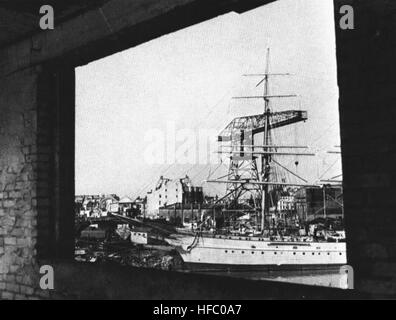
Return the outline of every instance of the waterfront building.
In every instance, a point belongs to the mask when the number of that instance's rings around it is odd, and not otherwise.
[[[203,204],[203,191],[201,187],[192,186],[191,181],[187,175],[185,178],[172,180],[161,176],[155,188],[147,193],[147,200],[145,216],[151,219],[155,219],[159,218],[159,212],[160,208],[176,205],[180,205]]]
[[[295,201],[295,205],[298,216],[305,221],[310,221],[319,218],[329,218],[338,219],[343,218],[343,193],[342,186],[338,185],[328,185],[321,187],[308,187],[299,189],[294,195]]]
[[[131,242],[137,244],[148,244],[149,242],[149,229],[147,228],[133,228],[131,231]]]
[[[129,216],[132,211],[132,207],[134,203],[134,201],[130,198],[126,196],[122,197],[124,198],[121,198],[119,202],[118,202],[120,213],[125,216]]]

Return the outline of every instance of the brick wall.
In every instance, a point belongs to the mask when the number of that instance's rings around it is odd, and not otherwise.
[[[49,297],[49,293],[41,291],[38,287],[40,274],[39,273],[40,259],[70,259],[74,253],[74,218],[73,214],[74,200],[74,68],[64,67],[58,62],[55,69],[49,64],[23,70],[0,78],[0,178],[0,297],[5,299]]]
[[[37,69],[28,69],[0,79],[1,94],[0,99],[0,231],[0,297],[7,299],[45,296],[45,293],[36,290],[38,270],[36,263],[37,226],[38,204],[41,200],[37,196],[37,187],[40,182],[37,179],[37,166],[42,156],[38,154],[36,137],[37,129],[37,81],[38,73]]]

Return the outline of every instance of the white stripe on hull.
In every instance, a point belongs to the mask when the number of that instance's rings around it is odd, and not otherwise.
[[[198,242],[190,251],[189,248],[194,241],[194,236],[178,236],[178,241],[169,241],[174,245],[179,247],[179,251],[184,262],[189,263],[196,263],[218,265],[247,265],[255,266],[276,265],[280,266],[285,265],[337,265],[346,264],[346,243],[312,242],[279,242],[249,238],[249,240],[230,239],[226,238],[200,237]]]

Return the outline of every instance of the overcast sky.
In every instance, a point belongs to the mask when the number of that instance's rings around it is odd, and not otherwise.
[[[167,162],[160,164],[150,164],[145,156],[154,135],[161,131],[169,138],[171,126],[175,126],[175,130],[189,129],[195,132],[205,129],[219,132],[236,116],[255,114],[262,112],[262,104],[258,102],[231,102],[231,96],[246,95],[261,93],[254,88],[257,80],[241,77],[246,73],[264,72],[266,47],[271,49],[270,67],[272,72],[288,72],[294,76],[273,80],[270,89],[273,94],[298,94],[299,98],[273,102],[273,110],[299,109],[309,111],[309,122],[280,131],[281,143],[307,144],[319,155],[313,159],[299,159],[298,172],[312,182],[321,177],[328,178],[341,173],[340,157],[326,153],[339,143],[338,96],[336,77],[335,42],[332,0],[280,0],[241,15],[230,13],[91,63],[76,70],[77,85],[76,96],[76,194],[114,193],[132,196],[142,195],[155,184],[161,174],[171,178],[178,178],[188,173],[198,185],[218,168],[216,173],[224,172],[227,165],[171,165]],[[222,192],[220,187],[212,187],[209,193]],[[284,164],[294,163],[294,159],[285,159]]]

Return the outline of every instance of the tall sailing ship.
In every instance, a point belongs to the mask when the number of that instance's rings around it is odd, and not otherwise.
[[[186,264],[201,265],[211,268],[223,267],[227,268],[242,267],[246,268],[269,267],[305,267],[346,264],[346,243],[320,241],[315,237],[283,232],[275,225],[271,208],[277,193],[288,187],[318,187],[308,185],[307,181],[278,161],[278,157],[305,157],[315,155],[300,151],[308,148],[304,146],[274,144],[274,135],[277,129],[308,120],[308,112],[299,110],[272,111],[271,99],[283,99],[292,97],[296,95],[270,95],[269,90],[269,78],[288,75],[289,74],[269,73],[269,49],[267,50],[266,73],[247,75],[261,78],[257,86],[264,86],[263,94],[257,96],[237,97],[233,99],[258,99],[263,101],[264,111],[260,114],[235,118],[219,136],[219,142],[224,144],[218,153],[229,155],[229,170],[226,176],[210,180],[206,182],[225,184],[227,192],[225,196],[216,202],[227,203],[227,210],[223,210],[223,214],[237,214],[251,217],[253,226],[249,232],[239,232],[229,226],[226,232],[219,230],[205,232],[203,228],[204,223],[191,234],[176,233],[167,241],[176,247]],[[301,183],[291,183],[279,178],[278,172],[282,170],[302,181]],[[251,209],[247,209],[244,203],[248,203]]]

